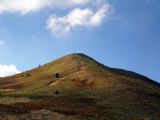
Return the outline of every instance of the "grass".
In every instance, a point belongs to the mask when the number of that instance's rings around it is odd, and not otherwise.
[[[159,84],[154,82],[148,78],[142,76],[138,74],[128,71],[117,69],[110,68],[103,65],[99,63],[93,59],[83,54],[70,54],[72,55],[65,56],[52,62],[22,73],[12,76],[0,79],[1,84],[0,89],[5,89],[14,88],[14,90],[8,92],[0,91],[0,99],[7,99],[9,102],[9,99],[13,101],[12,103],[8,102],[8,105],[4,105],[1,101],[0,103],[1,111],[12,113],[16,110],[16,115],[23,107],[27,110],[22,110],[21,114],[27,112],[34,110],[46,109],[55,112],[57,112],[68,115],[74,115],[83,117],[85,119],[92,120],[101,119],[122,120],[126,119],[139,120],[144,120],[144,118],[151,118],[155,120],[159,120],[160,110],[160,89]],[[57,79],[54,76],[55,73],[66,74],[64,77]],[[50,85],[56,81],[59,81],[54,85]],[[59,94],[55,94],[55,90],[59,92]]]

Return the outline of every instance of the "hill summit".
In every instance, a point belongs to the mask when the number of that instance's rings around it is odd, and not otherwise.
[[[19,74],[7,77],[0,78],[0,118],[7,119],[10,117],[17,119],[23,118],[28,119],[36,118],[43,119],[44,115],[46,120],[50,120],[54,119],[79,120],[146,120],[160,120],[160,84],[148,78],[137,73],[125,70],[113,68],[108,67],[101,64],[92,58],[84,54],[78,53],[75,54],[71,54],[55,60],[55,61],[49,63]]]

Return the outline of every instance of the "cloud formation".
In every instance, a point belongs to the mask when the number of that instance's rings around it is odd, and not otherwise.
[[[0,64],[0,77],[3,77],[16,74],[20,72],[13,64],[9,65],[6,65]]]
[[[94,27],[100,25],[103,21],[105,17],[109,14],[111,10],[111,6],[108,4],[104,4],[97,10],[95,10],[95,11],[90,8],[83,8],[85,9],[77,8],[73,9],[71,12],[64,16],[60,17],[53,15],[49,16],[48,20],[47,21],[47,28],[51,30],[53,33],[57,34],[62,34],[70,31],[77,27]]]
[[[57,15],[56,13],[52,14],[48,13],[50,14],[47,20],[47,28],[53,33],[57,35],[57,33],[60,34],[62,34],[70,32],[72,30],[73,30],[78,27],[95,27],[101,24],[108,15],[112,9],[111,5],[103,0],[0,0],[0,14],[7,13],[5,12],[13,13],[17,12],[23,15],[29,14],[31,12],[37,12],[45,8],[63,10],[61,11],[65,10],[65,14],[67,10],[71,12],[67,12],[69,13],[62,16]],[[56,12],[56,11],[57,10],[53,11]]]
[[[56,8],[60,8],[64,7],[62,8],[71,7],[77,5],[83,5],[90,2],[92,0],[0,0],[0,13],[2,14],[6,12],[18,12],[24,15],[25,14],[30,13],[28,12],[33,12],[38,11],[45,8],[50,7],[48,8],[53,8],[58,7]]]

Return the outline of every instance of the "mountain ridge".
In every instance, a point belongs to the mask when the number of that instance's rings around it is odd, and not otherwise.
[[[8,115],[19,116],[15,119],[18,119],[26,114],[31,117],[32,115],[32,111],[37,112],[40,114],[42,110],[50,111],[48,117],[56,112],[65,116],[64,120],[69,118],[65,115],[71,116],[71,120],[76,117],[76,119],[81,120],[99,120],[97,119],[106,120],[119,120],[130,119],[141,120],[150,119],[158,120],[160,113],[160,88],[159,84],[148,78],[137,73],[130,71],[114,68],[108,67],[98,62],[92,58],[84,54],[80,53],[74,53],[57,59],[47,64],[42,65],[30,70],[12,76],[6,77],[0,79],[0,118],[2,112]],[[50,120],[49,118],[46,119]]]

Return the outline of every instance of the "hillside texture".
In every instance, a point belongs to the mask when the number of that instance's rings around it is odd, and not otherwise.
[[[119,69],[111,68],[105,66],[99,63],[93,59],[83,54],[71,54],[58,59],[54,61],[25,72],[16,75],[3,78],[0,78],[0,120],[25,120],[23,119],[30,120],[96,120],[160,120],[160,85],[146,77],[133,72]]]

